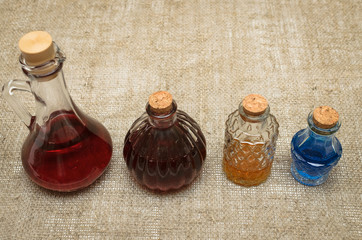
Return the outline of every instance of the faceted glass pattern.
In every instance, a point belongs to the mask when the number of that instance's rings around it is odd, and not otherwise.
[[[279,124],[274,116],[269,114],[269,110],[258,118],[247,116],[244,112],[237,110],[231,114],[226,122],[225,141],[224,149],[223,168],[228,178],[234,182],[246,186],[250,186],[257,185],[265,181],[269,175],[274,157]]]
[[[322,129],[317,127],[312,120],[314,114],[310,113],[308,117],[308,128],[298,131],[293,137],[291,143],[291,155],[293,160],[291,166],[291,173],[296,180],[301,183],[308,186],[316,186],[322,184],[327,180],[329,173],[338,162],[342,155],[342,148],[341,144],[335,135],[341,126],[341,122],[339,122],[333,127],[329,129]]]

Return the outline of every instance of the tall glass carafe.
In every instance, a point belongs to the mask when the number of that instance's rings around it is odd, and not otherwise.
[[[3,96],[28,128],[30,132],[25,141],[21,150],[21,155],[23,166],[30,179],[42,187],[52,190],[65,192],[77,190],[86,187],[95,181],[104,172],[110,161],[112,153],[112,141],[109,133],[103,125],[83,113],[73,102],[67,90],[62,69],[65,59],[65,55],[52,40],[51,36],[47,32],[35,31],[24,35],[19,42],[19,46],[22,53],[19,60],[23,71],[29,80],[11,80],[3,86],[2,91]],[[26,91],[34,94],[36,105],[36,112],[33,117],[12,93],[16,91]]]

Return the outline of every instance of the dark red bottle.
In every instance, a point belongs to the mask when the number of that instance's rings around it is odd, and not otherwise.
[[[168,92],[160,91],[151,95],[144,114],[134,122],[125,139],[123,154],[128,168],[138,183],[151,189],[163,191],[180,188],[191,183],[200,173],[206,156],[206,145],[205,138],[198,125],[191,117],[184,112],[177,109],[177,105]]]
[[[47,189],[66,192],[73,191],[86,187],[95,181],[104,172],[110,161],[112,153],[112,139],[104,126],[78,109],[71,99],[66,87],[63,75],[62,68],[65,57],[58,47],[53,43],[49,34],[45,32],[32,32],[27,34],[20,40],[19,45],[22,52],[20,59],[23,72],[28,76],[30,80],[12,80],[3,86],[3,96],[8,102],[30,130],[22,148],[21,155],[23,166],[29,177],[37,184]],[[14,90],[30,91],[35,97],[37,106],[35,116],[31,116],[12,94]]]

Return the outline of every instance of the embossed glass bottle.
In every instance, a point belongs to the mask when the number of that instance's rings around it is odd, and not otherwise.
[[[291,153],[292,157],[291,172],[294,178],[299,182],[305,185],[312,186],[316,186],[324,183],[327,179],[330,171],[338,162],[342,154],[342,147],[339,141],[335,136],[341,125],[338,113],[333,108],[326,106],[322,106],[317,108],[309,114],[307,121],[308,123],[308,128],[298,131],[294,136],[291,142]]]
[[[243,186],[253,186],[258,185],[265,181],[270,174],[275,152],[278,135],[278,129],[279,125],[275,117],[271,115],[267,100],[262,96],[255,94],[251,94],[244,98],[238,109],[229,116],[226,122],[225,138],[223,164],[223,168],[227,178],[234,182]]]
[[[110,161],[112,153],[112,140],[106,128],[99,122],[83,113],[73,102],[66,88],[62,69],[65,59],[65,55],[52,40],[51,36],[47,32],[35,31],[24,35],[19,42],[19,46],[22,53],[19,60],[23,71],[29,79],[25,80],[11,80],[3,86],[2,95],[29,129],[29,133],[21,149],[21,157],[23,166],[30,179],[42,187],[52,190],[65,192],[74,191],[86,187],[95,181],[104,172]],[[26,91],[34,94],[36,105],[36,112],[33,117],[15,96],[13,91]]]
[[[204,136],[198,124],[188,115],[184,112],[177,109],[176,102],[172,100],[172,96],[168,92],[160,91],[151,95],[144,114],[133,123],[125,138],[123,154],[128,168],[137,182],[151,189],[163,191],[167,191],[173,189],[177,189],[189,184],[199,175],[206,156],[206,144]]]

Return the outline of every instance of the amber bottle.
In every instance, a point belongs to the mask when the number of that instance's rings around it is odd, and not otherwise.
[[[236,183],[245,186],[253,186],[258,185],[266,180],[270,174],[271,169],[274,157],[279,126],[275,117],[271,115],[267,100],[262,96],[255,94],[251,94],[244,98],[238,109],[229,115],[227,122],[226,120],[225,140],[223,162],[223,168],[227,178]]]

